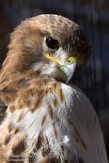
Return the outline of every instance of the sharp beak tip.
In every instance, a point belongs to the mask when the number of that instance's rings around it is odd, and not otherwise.
[[[76,69],[77,63],[75,62],[69,65],[64,65],[60,67],[63,72],[64,72],[67,77],[67,79],[66,83],[68,83],[70,81],[74,74]]]

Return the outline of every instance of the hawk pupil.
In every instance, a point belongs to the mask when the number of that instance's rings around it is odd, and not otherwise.
[[[58,41],[54,39],[51,37],[47,37],[46,39],[46,43],[49,48],[54,49],[58,49],[59,47]]]

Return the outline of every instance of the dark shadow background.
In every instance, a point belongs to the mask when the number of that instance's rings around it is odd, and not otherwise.
[[[60,14],[69,18],[73,20],[80,25],[81,29],[85,32],[91,43],[93,48],[93,55],[91,59],[86,66],[82,71],[79,77],[78,84],[81,89],[85,92],[91,101],[94,106],[96,111],[100,118],[105,137],[106,141],[107,149],[108,153],[109,153],[108,143],[109,145],[109,1],[107,0],[50,0],[1,0],[0,3],[0,67],[6,55],[7,50],[7,45],[9,42],[9,33],[12,32],[13,28],[19,24],[23,19],[34,16],[39,14],[46,13]]]

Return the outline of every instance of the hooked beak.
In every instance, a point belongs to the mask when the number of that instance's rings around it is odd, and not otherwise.
[[[66,83],[68,83],[71,79],[73,76],[76,69],[77,64],[76,61],[71,64],[69,65],[63,65],[60,67],[63,72],[64,72],[67,77],[67,79]]]
[[[57,63],[62,71],[63,71],[67,78],[66,84],[67,83],[68,83],[73,76],[76,69],[77,63],[77,62],[75,57],[71,57],[73,58],[73,62],[70,64],[62,63],[56,58],[47,53],[45,55],[46,58]]]

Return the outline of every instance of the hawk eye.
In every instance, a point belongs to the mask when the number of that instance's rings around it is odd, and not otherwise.
[[[47,37],[46,39],[46,43],[49,48],[55,50],[59,49],[59,45],[57,40],[56,40],[51,37]]]

